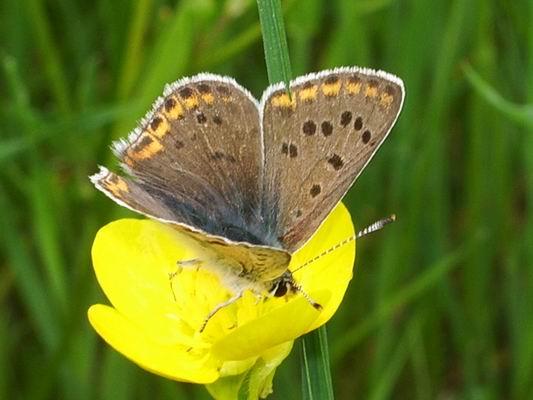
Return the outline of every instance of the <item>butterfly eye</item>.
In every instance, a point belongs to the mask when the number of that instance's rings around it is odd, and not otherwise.
[[[284,281],[279,281],[276,285],[275,290],[273,290],[274,296],[275,297],[282,297],[287,293],[288,289],[288,283]]]

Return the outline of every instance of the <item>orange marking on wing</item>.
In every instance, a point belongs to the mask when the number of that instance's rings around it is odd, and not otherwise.
[[[276,107],[287,108],[293,108],[293,110],[296,106],[296,100],[293,96],[292,100],[287,93],[284,93],[273,96],[271,102],[272,106]]]
[[[183,106],[179,102],[175,96],[171,96],[165,100],[164,107],[163,105],[164,114],[168,120],[174,120],[182,118],[184,114]]]
[[[365,97],[376,97],[378,94],[378,90],[376,86],[368,85],[367,84],[364,94]]]
[[[167,120],[165,116],[161,113],[155,116],[152,120],[149,125],[149,130],[152,135],[158,137],[156,138],[161,138],[167,134],[170,130],[170,125]]]
[[[391,95],[385,92],[384,91],[381,95],[380,100],[380,105],[384,107],[389,107],[392,103],[394,99],[395,98]]]
[[[326,97],[333,97],[338,95],[340,91],[341,87],[341,81],[337,81],[337,82],[329,84],[327,83],[322,84],[322,91]]]
[[[124,161],[129,167],[133,167],[134,165],[134,160],[130,157],[127,155],[125,156],[124,157]]]
[[[214,101],[214,95],[211,93],[205,93],[201,95],[201,96],[204,102],[208,105],[212,105]]]
[[[129,188],[127,182],[120,178],[117,180],[116,187],[119,191],[129,192]]]
[[[360,92],[361,88],[361,83],[359,82],[351,82],[349,81],[346,86],[347,92],[352,95],[358,94]]]
[[[127,182],[121,178],[115,175],[111,175],[105,178],[104,187],[112,193],[116,197],[120,197],[122,192],[129,192],[129,188]]]
[[[309,102],[315,100],[317,96],[318,89],[317,85],[315,85],[303,89],[299,91],[299,96],[300,100]]]
[[[155,154],[159,152],[163,149],[163,145],[153,136],[147,132],[144,132],[132,146],[127,153],[128,156],[135,160],[152,158],[151,157]]]
[[[194,109],[198,107],[199,103],[198,98],[197,96],[191,96],[189,97],[184,99],[185,107],[190,110],[190,109]]]

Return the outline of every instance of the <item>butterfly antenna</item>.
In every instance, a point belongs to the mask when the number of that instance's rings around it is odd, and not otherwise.
[[[292,271],[291,272],[293,273],[315,262],[319,259],[328,254],[349,243],[355,240],[380,230],[389,224],[396,220],[396,215],[392,213],[392,215],[386,218],[380,220],[368,226],[354,235],[345,239],[311,259],[309,260]]]
[[[397,215],[393,214],[388,217],[380,220],[374,223],[360,231],[355,235],[355,239],[358,239],[362,237],[380,230],[386,226],[387,225],[395,221],[396,220],[396,216]]]
[[[295,282],[292,282],[291,287],[292,285],[293,290],[294,290],[302,295],[312,307],[319,311],[322,311],[323,307],[323,306],[312,299],[304,290],[301,286]]]

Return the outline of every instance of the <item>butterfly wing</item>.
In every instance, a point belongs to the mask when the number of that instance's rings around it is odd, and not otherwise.
[[[115,144],[114,150],[130,177],[121,177],[104,169],[92,178],[93,183],[116,202],[148,216],[171,224],[204,244],[211,246],[229,260],[234,261],[239,273],[255,264],[258,272],[264,267],[264,279],[282,274],[286,268],[290,256],[287,252],[270,247],[259,211],[261,176],[263,164],[262,142],[257,101],[233,80],[214,75],[202,74],[195,77],[182,80],[167,87],[163,97],[157,100],[152,109],[128,138]]]
[[[156,101],[152,110],[126,140],[114,144],[114,150],[129,174],[149,192],[163,200],[174,214],[176,220],[214,235],[223,236],[233,240],[261,244],[260,218],[257,212],[259,199],[260,178],[263,156],[257,102],[247,91],[231,79],[208,74],[201,74],[195,77],[183,79],[167,87],[163,97]]]
[[[291,83],[291,98],[286,92],[283,85],[275,85],[266,90],[261,103],[265,150],[263,214],[271,231],[288,251],[293,252],[308,240],[347,191],[373,156],[388,134],[397,118],[404,99],[403,83],[400,79],[387,73],[357,68],[341,68],[301,77]]]

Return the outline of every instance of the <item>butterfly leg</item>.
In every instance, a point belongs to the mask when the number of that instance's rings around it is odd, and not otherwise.
[[[191,259],[189,260],[180,260],[176,262],[177,268],[175,271],[171,272],[168,273],[169,280],[171,291],[173,295],[175,301],[176,301],[176,297],[173,289],[173,285],[172,282],[174,278],[182,272],[184,268],[191,268],[195,267],[197,272],[199,270],[203,262],[199,259]]]
[[[259,305],[265,298],[265,296],[261,293],[253,291],[252,292],[256,299],[255,305]]]
[[[169,275],[169,279],[172,279],[176,276],[181,273],[184,268],[191,268],[195,267],[197,272],[199,270],[203,262],[199,259],[192,259],[188,260],[180,260],[176,262],[177,267],[176,271],[170,272]]]
[[[226,301],[217,305],[207,316],[204,321],[199,331],[200,333],[203,332],[207,324],[214,315],[223,308],[224,308],[234,303],[238,300],[243,296],[243,291],[241,291]]]

